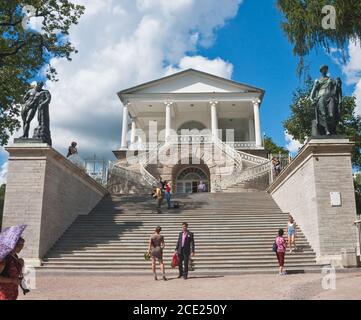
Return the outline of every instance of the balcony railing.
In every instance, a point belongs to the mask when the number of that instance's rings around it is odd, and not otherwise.
[[[234,142],[225,142],[226,144],[235,149],[257,149],[256,143],[251,141],[236,141]]]
[[[167,142],[171,144],[177,144],[198,143],[202,144],[205,143],[213,143],[213,136],[209,135],[174,135],[170,136]],[[235,141],[229,142],[221,141],[230,147],[237,150],[248,149],[259,149],[254,141]],[[128,147],[131,150],[146,150],[153,149],[156,143],[148,144],[150,143],[136,143]]]

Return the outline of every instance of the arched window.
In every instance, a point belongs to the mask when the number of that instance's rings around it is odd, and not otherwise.
[[[181,180],[204,180],[204,181],[208,180],[208,178],[207,176],[201,169],[192,167],[184,170],[179,174],[177,179],[178,181]]]
[[[192,121],[194,120],[190,121],[189,121],[183,124],[179,127],[178,132],[179,136],[181,134],[181,130],[193,130],[195,129],[200,131],[208,128],[202,123],[197,121]]]
[[[206,190],[208,193],[209,189],[209,178],[206,173],[202,170],[196,167],[190,167],[185,169],[178,175],[178,176],[176,180],[176,192],[179,193],[194,193],[198,192],[198,186],[201,180],[206,186]]]

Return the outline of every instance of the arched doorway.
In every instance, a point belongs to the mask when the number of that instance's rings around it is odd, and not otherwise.
[[[176,193],[198,193],[198,186],[201,180],[206,186],[206,190],[208,193],[210,189],[209,180],[209,175],[199,167],[190,166],[180,171],[176,178]]]

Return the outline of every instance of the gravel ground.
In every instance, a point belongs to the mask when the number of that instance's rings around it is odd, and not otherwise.
[[[85,299],[150,300],[164,299],[169,300],[191,300],[195,299],[206,300],[218,299],[225,300],[260,299],[356,299],[361,300],[361,272],[336,273],[335,289],[322,289],[322,283],[328,283],[322,273],[297,274],[282,276],[270,274],[211,276],[190,275],[189,280],[177,279],[174,275],[170,275],[168,281],[158,280],[153,280],[152,275],[146,276],[127,276],[87,274],[76,275],[72,274],[38,274],[36,280],[36,288],[27,295],[20,294],[18,299],[25,300],[37,299],[48,300],[81,300]],[[187,292],[186,298],[183,292]]]

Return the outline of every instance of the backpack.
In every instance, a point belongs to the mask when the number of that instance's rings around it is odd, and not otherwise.
[[[273,252],[277,252],[278,246],[276,242],[276,240],[273,244],[272,250]]]
[[[176,209],[180,207],[180,205],[178,201],[174,201],[173,204],[173,208]]]

